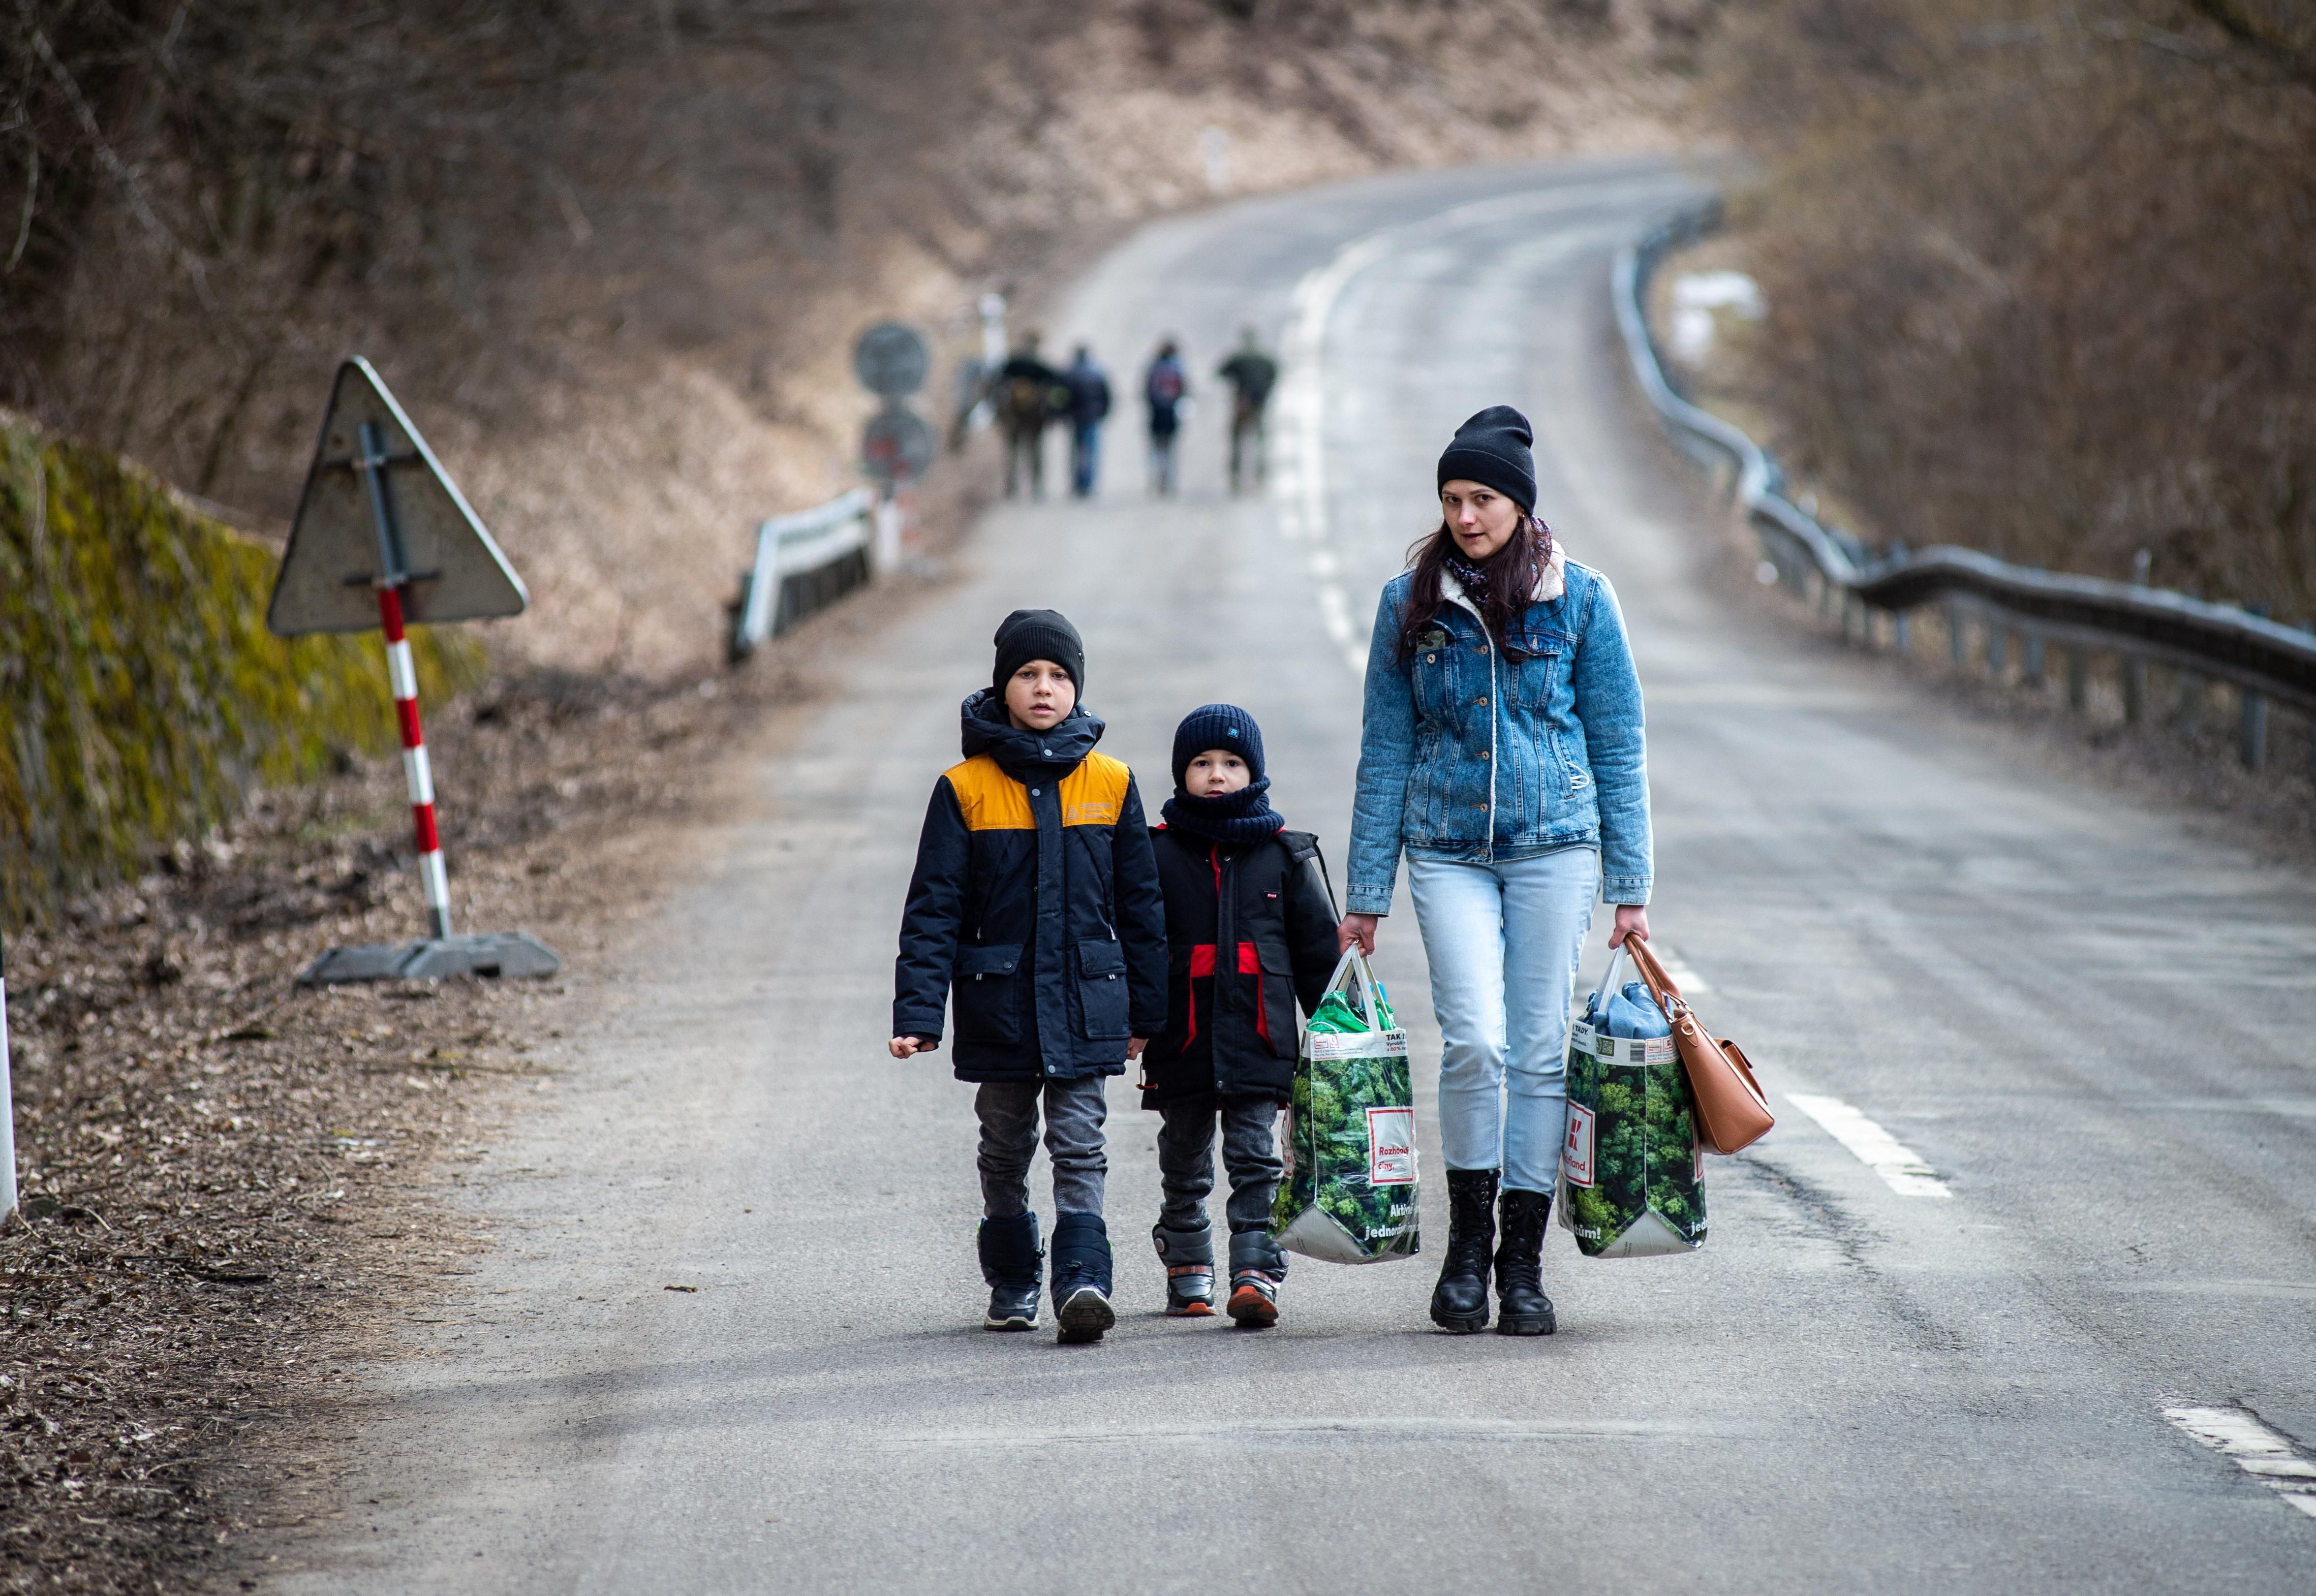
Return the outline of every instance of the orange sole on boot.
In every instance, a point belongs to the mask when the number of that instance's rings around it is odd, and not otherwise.
[[[1259,1290],[1252,1286],[1239,1288],[1233,1292],[1228,1303],[1228,1315],[1242,1327],[1256,1328],[1268,1327],[1275,1324],[1278,1317],[1277,1303]]]

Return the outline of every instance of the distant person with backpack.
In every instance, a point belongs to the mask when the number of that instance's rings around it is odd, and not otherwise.
[[[1074,350],[1072,363],[1064,373],[1072,443],[1072,486],[1074,496],[1086,499],[1092,494],[1099,468],[1100,430],[1111,407],[1111,390],[1106,374],[1094,363],[1089,347],[1082,343]]]
[[[1188,398],[1187,377],[1175,341],[1163,339],[1145,374],[1145,387],[1150,443],[1150,478],[1152,491],[1160,496],[1172,496],[1175,492],[1175,450],[1181,410]]]
[[[1039,334],[1034,332],[1025,334],[1016,350],[999,369],[992,392],[1005,431],[1007,443],[1004,494],[1015,498],[1025,462],[1031,497],[1042,499],[1042,441],[1047,422],[1066,403],[1064,378],[1038,357]]]
[[[1278,363],[1260,350],[1257,331],[1250,325],[1243,330],[1242,346],[1219,368],[1218,375],[1231,385],[1234,394],[1229,457],[1229,485],[1234,495],[1242,490],[1243,468],[1251,458],[1252,480],[1259,488],[1268,475],[1264,418],[1268,400],[1278,378]]]

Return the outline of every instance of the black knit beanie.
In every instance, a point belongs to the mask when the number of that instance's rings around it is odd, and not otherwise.
[[[1042,659],[1060,665],[1068,675],[1082,699],[1084,689],[1084,652],[1081,636],[1070,622],[1056,610],[1041,609],[1012,611],[1001,625],[994,636],[995,656],[992,689],[1002,698],[1009,680],[1025,663]]]
[[[1510,406],[1494,405],[1477,412],[1461,426],[1438,464],[1438,485],[1441,487],[1452,480],[1470,480],[1493,489],[1513,501],[1523,512],[1535,513],[1537,484],[1532,450],[1533,431],[1526,417]]]
[[[1181,790],[1189,761],[1208,749],[1220,749],[1237,753],[1248,766],[1251,782],[1260,783],[1265,777],[1263,746],[1260,727],[1250,714],[1234,705],[1212,703],[1191,712],[1179,725],[1173,740],[1172,770],[1176,790]]]

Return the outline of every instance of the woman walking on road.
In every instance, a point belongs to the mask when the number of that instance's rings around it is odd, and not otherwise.
[[[1438,463],[1442,523],[1383,592],[1370,643],[1350,861],[1348,907],[1338,942],[1370,952],[1404,852],[1444,1046],[1439,1095],[1452,1229],[1430,1311],[1436,1325],[1461,1334],[1487,1327],[1492,1266],[1502,1334],[1551,1334],[1555,1315],[1541,1284],[1541,1249],[1566,1127],[1565,1049],[1576,968],[1597,898],[1617,905],[1613,944],[1646,935],[1652,849],[1640,687],[1614,591],[1599,573],[1569,561],[1537,515],[1531,427],[1517,410],[1496,405],[1467,420]]]

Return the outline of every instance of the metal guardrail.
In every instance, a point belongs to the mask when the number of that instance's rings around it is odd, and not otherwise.
[[[2316,634],[2175,591],[2018,566],[1972,549],[1948,545],[1872,555],[1857,539],[1822,523],[1786,497],[1784,476],[1775,459],[1738,428],[1688,402],[1669,381],[1643,308],[1648,282],[1665,253],[1718,226],[1723,210],[1716,199],[1665,215],[1616,254],[1612,271],[1613,307],[1636,381],[1685,453],[1725,456],[1736,466],[1735,493],[1782,581],[1800,593],[1815,576],[1822,606],[1860,604],[1897,615],[1902,632],[1908,609],[1943,600],[1956,627],[1973,615],[1987,630],[1991,662],[2003,669],[2008,631],[2021,634],[2030,676],[2039,678],[2045,642],[2067,647],[2070,700],[2081,707],[2085,649],[2111,651],[2124,661],[2126,715],[2135,721],[2143,714],[2144,666],[2151,662],[2230,682],[2243,691],[2243,755],[2255,767],[2264,760],[2266,701],[2273,697],[2316,715]],[[1954,645],[1958,662],[1964,647],[1957,629]]]
[[[874,494],[859,488],[815,508],[764,519],[759,526],[755,563],[743,574],[740,593],[732,606],[726,659],[735,665],[770,638],[871,579],[877,507]]]

